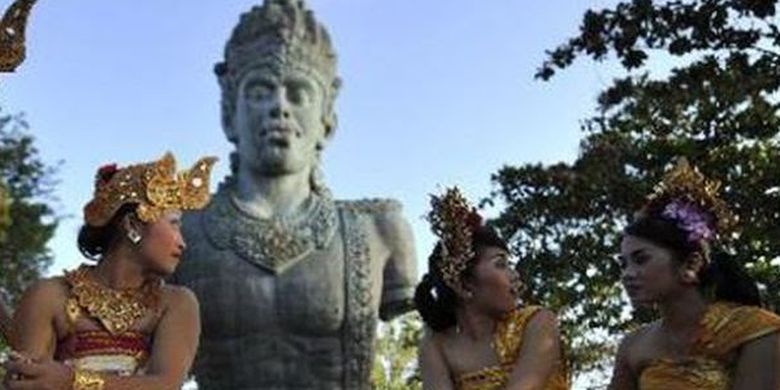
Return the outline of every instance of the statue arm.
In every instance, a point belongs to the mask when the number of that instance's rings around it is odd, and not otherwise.
[[[388,250],[388,257],[384,263],[382,296],[380,307],[380,317],[384,320],[389,320],[412,309],[413,305],[412,301],[417,277],[417,264],[414,240],[410,224],[402,215],[400,205],[377,215],[377,224],[384,243]]]

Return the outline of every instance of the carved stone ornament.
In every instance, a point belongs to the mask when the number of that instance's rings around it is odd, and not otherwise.
[[[335,203],[327,191],[322,195],[313,195],[305,204],[300,212],[293,216],[274,217],[267,219],[257,218],[242,210],[240,205],[230,191],[223,191],[214,196],[212,203],[203,220],[205,224],[204,229],[215,246],[222,249],[229,249],[245,260],[277,274],[284,271],[314,251],[326,248],[334,236],[337,229],[337,215]]]

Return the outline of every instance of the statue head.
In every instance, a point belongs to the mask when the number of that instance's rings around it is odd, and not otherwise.
[[[334,103],[341,82],[336,74],[336,55],[327,32],[301,0],[266,0],[262,6],[256,6],[242,15],[225,48],[223,61],[214,66],[222,92],[222,125],[228,140],[236,145],[238,161],[233,163],[248,164],[248,168],[274,174],[282,174],[307,169],[316,170],[325,143],[332,135],[336,126]]]

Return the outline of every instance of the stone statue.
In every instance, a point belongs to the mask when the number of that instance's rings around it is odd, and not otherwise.
[[[236,146],[231,161],[232,175],[222,183],[208,208],[185,219],[183,228],[188,247],[173,281],[190,287],[200,299],[203,333],[193,373],[201,389],[368,389],[373,356],[373,345],[377,318],[388,319],[411,309],[413,290],[416,279],[416,261],[412,233],[398,202],[390,200],[335,201],[324,184],[319,168],[321,154],[336,129],[334,103],[340,82],[336,74],[336,56],[327,32],[301,0],[270,0],[242,15],[226,46],[224,61],[215,66],[222,92],[223,127],[228,140]]]

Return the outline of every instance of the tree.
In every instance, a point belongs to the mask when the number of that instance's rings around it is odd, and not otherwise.
[[[521,260],[519,268],[528,286],[528,299],[559,310],[574,372],[600,368],[613,351],[619,336],[645,317],[629,315],[619,282],[619,265],[613,260],[623,226],[677,156],[685,156],[706,174],[723,182],[723,196],[740,219],[740,229],[723,243],[759,282],[770,307],[780,308],[780,268],[773,265],[780,250],[780,201],[776,192],[780,183],[780,146],[777,90],[780,85],[780,28],[775,17],[776,0],[677,0],[654,3],[650,0],[626,0],[609,9],[586,12],[578,35],[550,52],[535,77],[546,81],[572,64],[577,57],[588,57],[598,62],[617,59],[626,71],[599,95],[595,114],[583,121],[579,155],[573,163],[537,164],[504,167],[493,175],[494,190],[487,202],[503,208],[494,223],[511,241],[511,247]],[[670,69],[660,69],[647,63],[652,60],[676,64]]]
[[[55,168],[44,163],[40,157],[32,136],[27,133],[29,126],[22,115],[2,115],[0,119],[0,178],[5,194],[0,221],[0,282],[0,299],[8,305],[12,302],[34,281],[40,278],[42,273],[51,263],[51,254],[46,245],[52,236],[57,225],[58,219],[51,205]]]
[[[409,313],[390,322],[379,324],[374,365],[372,372],[372,388],[379,390],[421,390],[422,386],[417,359],[418,355],[417,349],[422,329],[422,323],[417,313]]]

